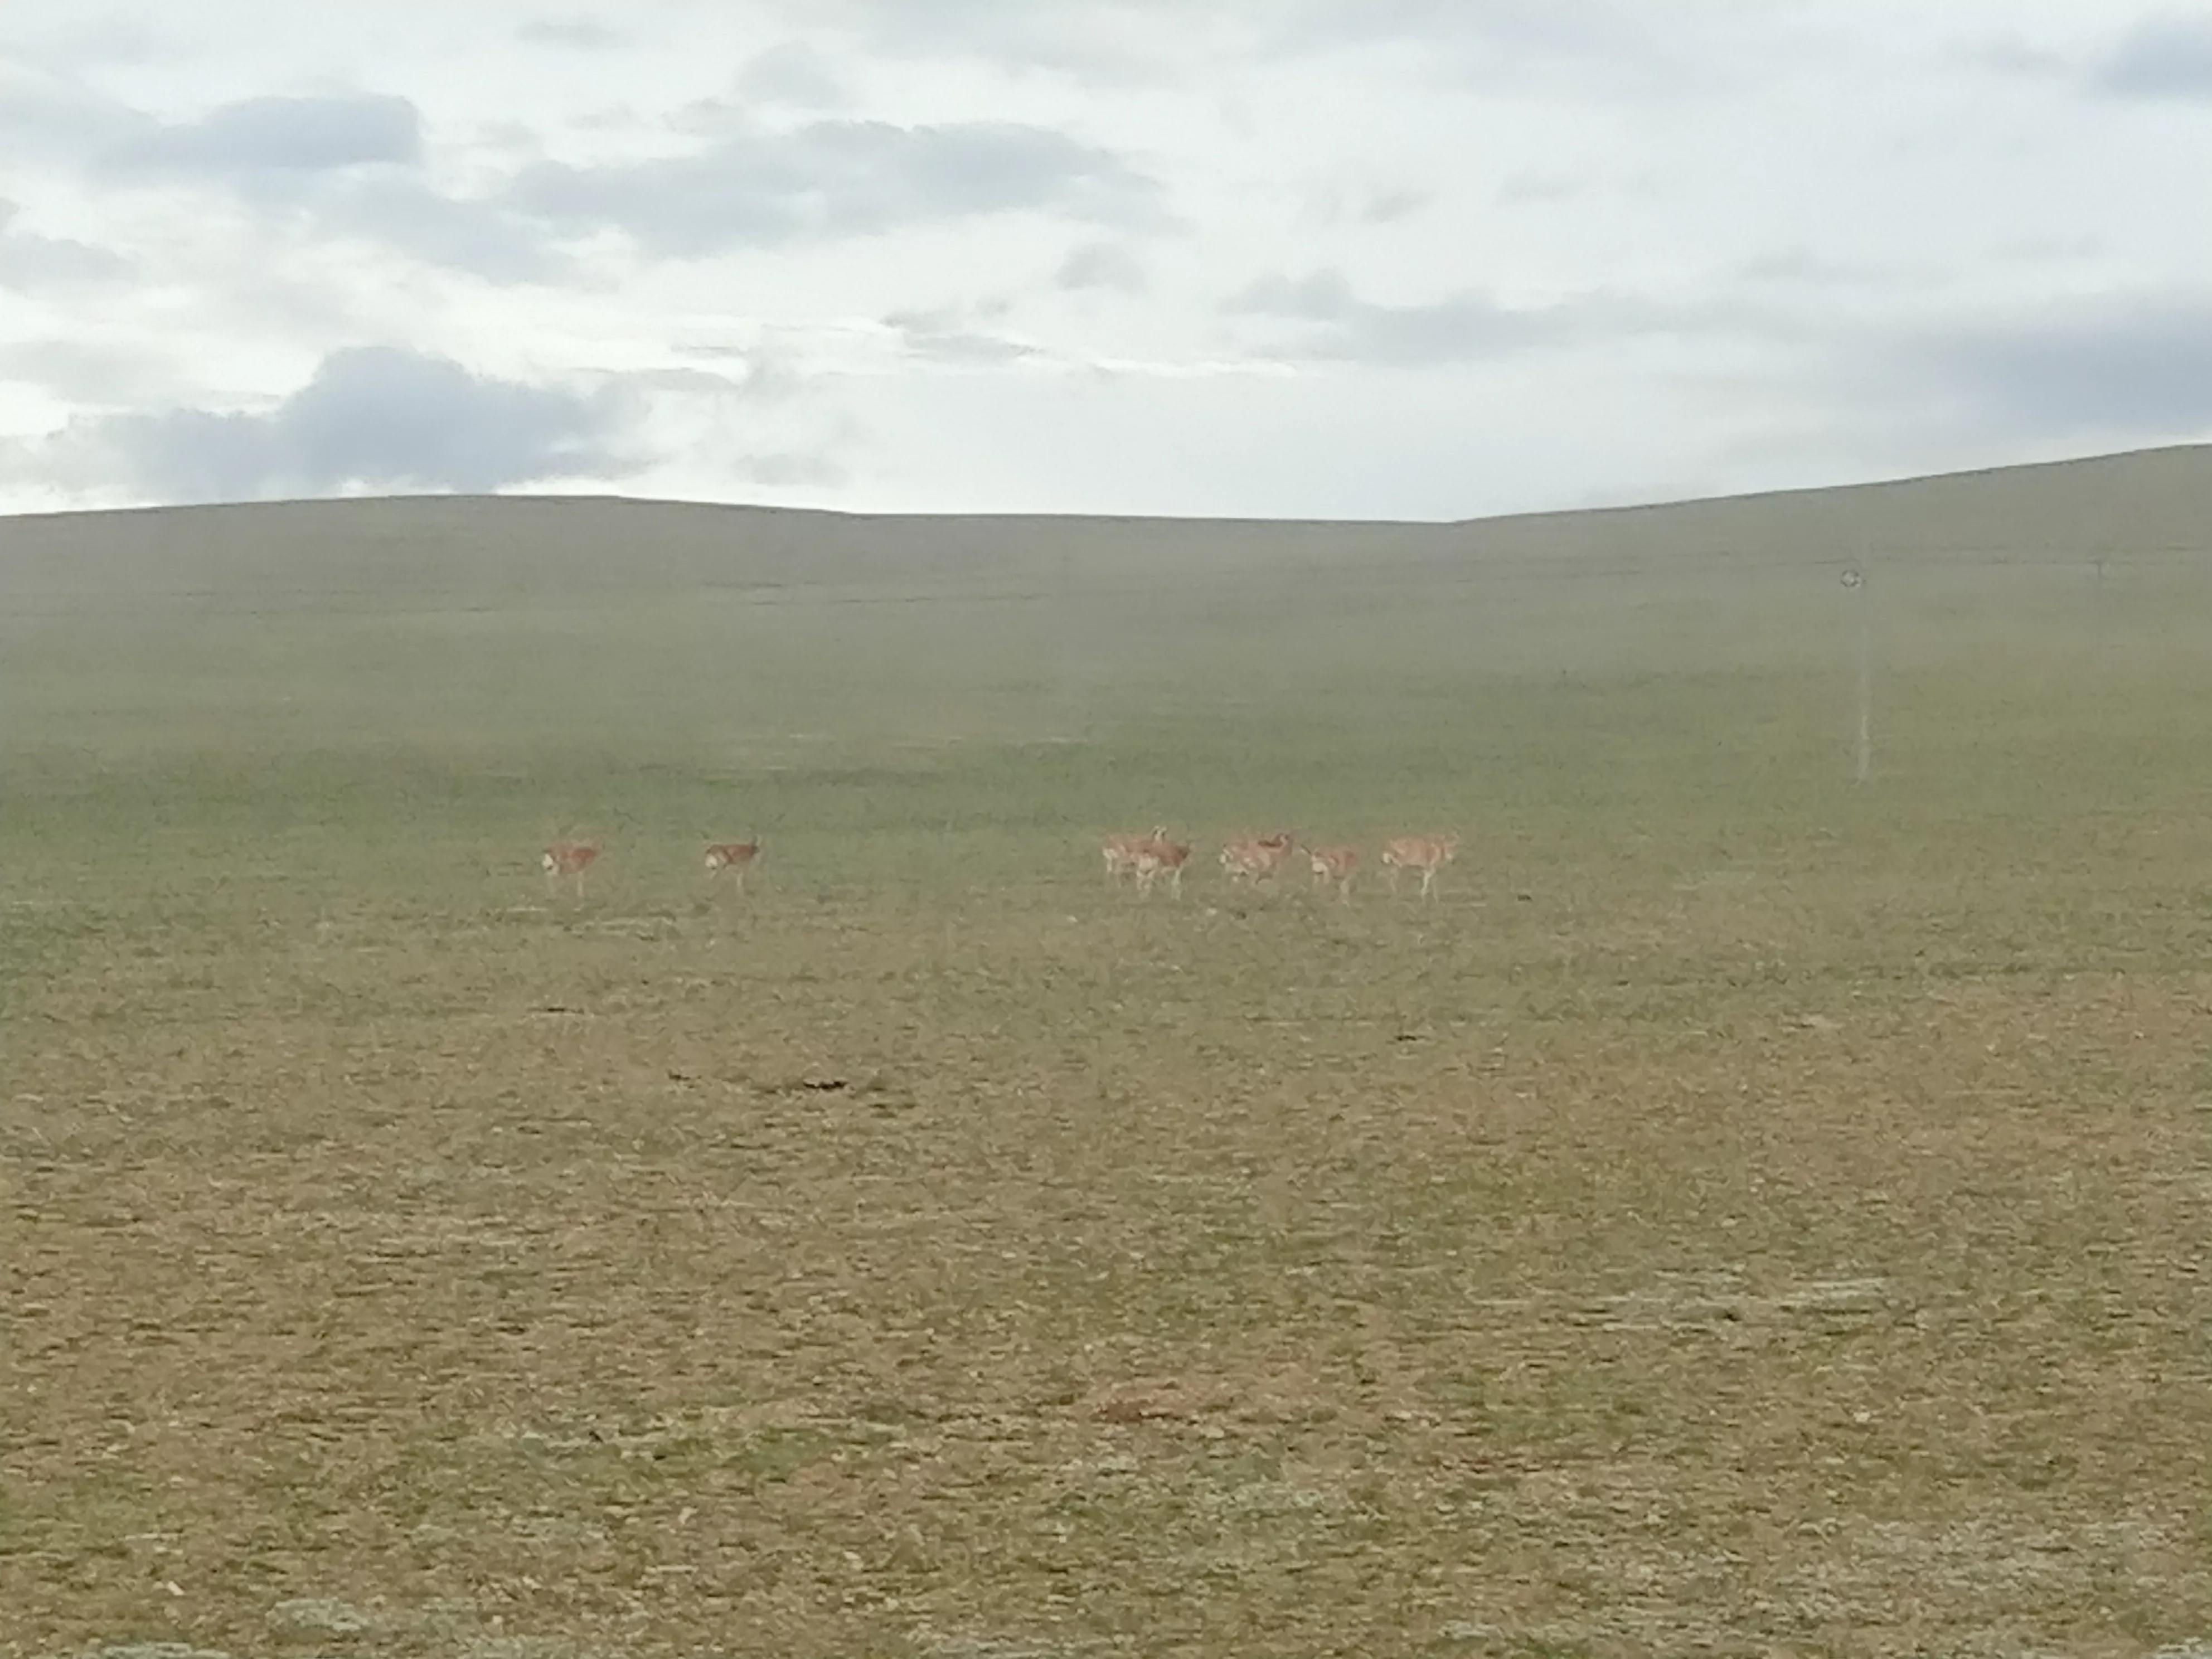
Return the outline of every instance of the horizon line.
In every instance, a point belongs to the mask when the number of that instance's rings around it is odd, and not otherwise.
[[[1789,486],[1577,507],[1538,507],[1450,519],[1097,512],[1002,509],[944,510],[863,509],[779,505],[756,501],[630,495],[617,490],[401,490],[376,494],[288,496],[0,513],[0,524],[163,514],[196,514],[418,502],[597,503],[642,507],[669,507],[862,520],[1030,520],[1142,524],[1347,526],[1447,530],[1539,519],[1621,514],[1808,495],[1865,491],[2195,452],[2212,452],[2212,440],[2199,439],[2058,457],[1864,478],[1842,483]]]

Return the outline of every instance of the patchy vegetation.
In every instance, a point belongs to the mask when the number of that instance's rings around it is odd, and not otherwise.
[[[766,667],[650,648],[661,598],[619,593],[568,627],[575,700],[524,703],[553,602],[368,623],[303,601],[225,664],[187,621],[93,607],[40,623],[7,728],[0,1079],[0,1654],[648,1656],[769,1652],[905,1655],[2183,1652],[2212,1632],[2209,843],[2212,696],[2201,573],[2171,551],[2126,574],[1960,562],[1887,577],[1875,778],[1852,787],[1852,622],[1832,574],[1781,568],[1728,588],[1746,640],[1699,626],[1661,560],[1612,583],[1388,566],[1402,594],[1345,614],[1345,585],[1191,608],[1112,660],[1076,575],[1013,622],[1003,604],[864,623],[849,585],[793,599]],[[1435,899],[1230,886],[1211,857],[1224,832],[1275,824],[1346,842],[1450,828],[1463,838]],[[1105,884],[1099,835],[1164,820],[1201,842],[1182,904]],[[135,628],[116,695],[170,687],[111,728],[74,653]],[[546,893],[540,849],[579,826],[605,842],[585,899]],[[703,877],[704,843],[759,830],[773,848],[742,896]],[[855,677],[813,724],[794,706],[844,663]],[[408,725],[362,725],[402,663]],[[953,652],[940,697],[914,693],[934,648]]]

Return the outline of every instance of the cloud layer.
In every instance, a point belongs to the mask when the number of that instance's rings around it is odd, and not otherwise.
[[[161,501],[204,501],[329,494],[358,489],[489,491],[552,478],[617,475],[630,465],[618,443],[619,410],[612,397],[477,376],[449,360],[388,348],[355,348],[329,356],[308,383],[264,412],[217,412],[198,408],[106,416],[76,422],[53,441],[47,462],[65,473],[121,477],[137,493]]]
[[[695,257],[732,247],[773,247],[793,241],[876,234],[912,225],[1015,211],[1051,211],[1079,220],[1127,223],[1157,217],[1157,186],[1110,154],[1042,127],[1006,122],[902,126],[883,121],[817,121],[788,131],[740,130],[687,155],[586,167],[548,161],[529,167],[514,181],[507,199],[520,211],[565,233],[618,228],[655,253]]]
[[[110,166],[126,172],[180,172],[235,177],[270,173],[314,173],[379,164],[409,166],[421,161],[423,146],[419,113],[410,101],[398,97],[356,95],[330,97],[257,97],[219,106],[198,119],[155,126],[113,147],[106,158]]]
[[[0,508],[352,490],[595,487],[864,508],[988,508],[1445,517],[1636,495],[1804,483],[2207,434],[2212,420],[2212,225],[2185,211],[2212,125],[2212,14],[2059,0],[1802,0],[1753,11],[1708,0],[1290,0],[1207,9],[1160,0],[659,0],[641,9],[585,0],[337,13],[304,28],[240,0],[96,27],[76,0],[13,0],[1,11]]]

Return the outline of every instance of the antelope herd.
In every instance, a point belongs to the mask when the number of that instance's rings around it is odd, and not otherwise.
[[[1350,845],[1303,845],[1287,830],[1264,835],[1233,837],[1222,845],[1218,860],[1231,883],[1257,887],[1273,881],[1303,849],[1317,891],[1334,890],[1340,902],[1350,903],[1353,878],[1362,860],[1358,848]],[[1146,835],[1119,834],[1107,836],[1103,843],[1106,876],[1113,883],[1132,875],[1139,895],[1146,895],[1160,873],[1171,874],[1170,890],[1180,896],[1182,872],[1192,851],[1189,845],[1173,840],[1163,826]],[[1460,842],[1456,833],[1399,837],[1383,843],[1379,860],[1395,893],[1401,871],[1413,871],[1420,875],[1419,897],[1434,899],[1439,872],[1454,859]]]
[[[1354,845],[1302,845],[1285,830],[1265,835],[1231,837],[1220,848],[1219,861],[1231,885],[1273,884],[1303,850],[1317,892],[1334,891],[1340,901],[1349,904],[1362,854]],[[1171,894],[1181,897],[1183,874],[1193,851],[1192,844],[1175,840],[1164,825],[1146,832],[1107,835],[1101,844],[1105,877],[1113,884],[1130,878],[1140,896],[1148,896],[1159,878],[1166,877]],[[1419,898],[1433,899],[1440,871],[1454,859],[1460,842],[1456,833],[1397,837],[1384,842],[1378,859],[1395,894],[1401,872],[1414,872],[1420,877]],[[583,897],[586,872],[602,854],[599,841],[563,839],[545,846],[540,862],[551,895],[564,878],[571,881],[577,898]],[[703,868],[709,884],[724,878],[742,895],[747,874],[762,857],[763,842],[755,840],[710,844],[704,850]]]

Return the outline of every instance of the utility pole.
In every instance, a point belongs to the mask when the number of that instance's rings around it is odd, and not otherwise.
[[[1870,614],[1863,574],[1857,567],[1847,568],[1841,579],[1844,586],[1851,592],[1857,613],[1857,718],[1855,780],[1862,786],[1869,780],[1872,755],[1873,668]]]

